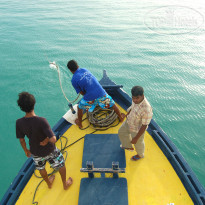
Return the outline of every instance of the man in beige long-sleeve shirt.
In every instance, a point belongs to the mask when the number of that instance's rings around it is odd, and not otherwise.
[[[144,157],[144,152],[145,148],[144,139],[145,130],[146,130],[151,120],[153,115],[152,108],[144,95],[144,89],[140,86],[134,86],[131,91],[132,95],[132,105],[128,108],[128,112],[126,115],[127,119],[126,120],[121,126],[118,132],[119,138],[121,142],[121,148],[133,151],[134,149],[131,144],[134,144],[137,155],[135,155],[130,159],[135,161],[139,159]]]

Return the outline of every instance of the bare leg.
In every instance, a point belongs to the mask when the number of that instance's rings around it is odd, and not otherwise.
[[[66,167],[64,166],[59,169],[59,173],[60,173],[63,184],[64,190],[66,190],[72,185],[73,181],[71,177],[69,177],[69,178],[66,182]]]
[[[43,170],[39,170],[40,174],[43,178],[47,184],[49,189],[50,187],[51,189],[54,179],[55,179],[55,175],[53,175],[48,178],[47,172],[44,168]]]
[[[123,121],[125,117],[126,116],[122,115],[119,109],[116,105],[115,103],[113,107],[113,108],[115,112],[118,116],[121,122],[123,122]]]
[[[78,128],[82,128],[82,120],[83,114],[83,110],[78,107],[78,119],[75,120],[75,123],[80,127]]]

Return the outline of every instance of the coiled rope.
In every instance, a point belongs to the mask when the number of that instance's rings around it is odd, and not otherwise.
[[[112,109],[103,109],[99,106],[96,106],[96,107],[93,112],[87,112],[87,117],[90,123],[93,125],[94,129],[97,127],[102,128],[104,127],[109,128],[110,124],[111,126],[117,118],[118,117],[114,110]]]

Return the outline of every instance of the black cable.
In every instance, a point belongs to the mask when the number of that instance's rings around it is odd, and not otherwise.
[[[34,204],[38,205],[38,202],[33,201],[35,200],[35,198],[37,190],[40,185],[44,180],[43,178],[37,186],[34,193],[32,204]]]

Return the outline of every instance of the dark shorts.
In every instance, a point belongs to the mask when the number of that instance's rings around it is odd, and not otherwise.
[[[79,105],[78,105],[80,109],[87,110],[90,112],[94,112],[93,111],[98,104],[101,108],[105,109],[113,107],[113,106],[115,103],[111,96],[110,97],[107,93],[105,96],[98,98],[92,101],[86,101],[83,99],[81,99],[80,103],[79,101]]]
[[[45,169],[46,162],[48,161],[52,168],[54,169],[58,169],[64,166],[65,165],[65,161],[63,156],[59,149],[55,148],[55,150],[51,153],[48,155],[44,157],[32,156],[37,170],[41,170]]]

